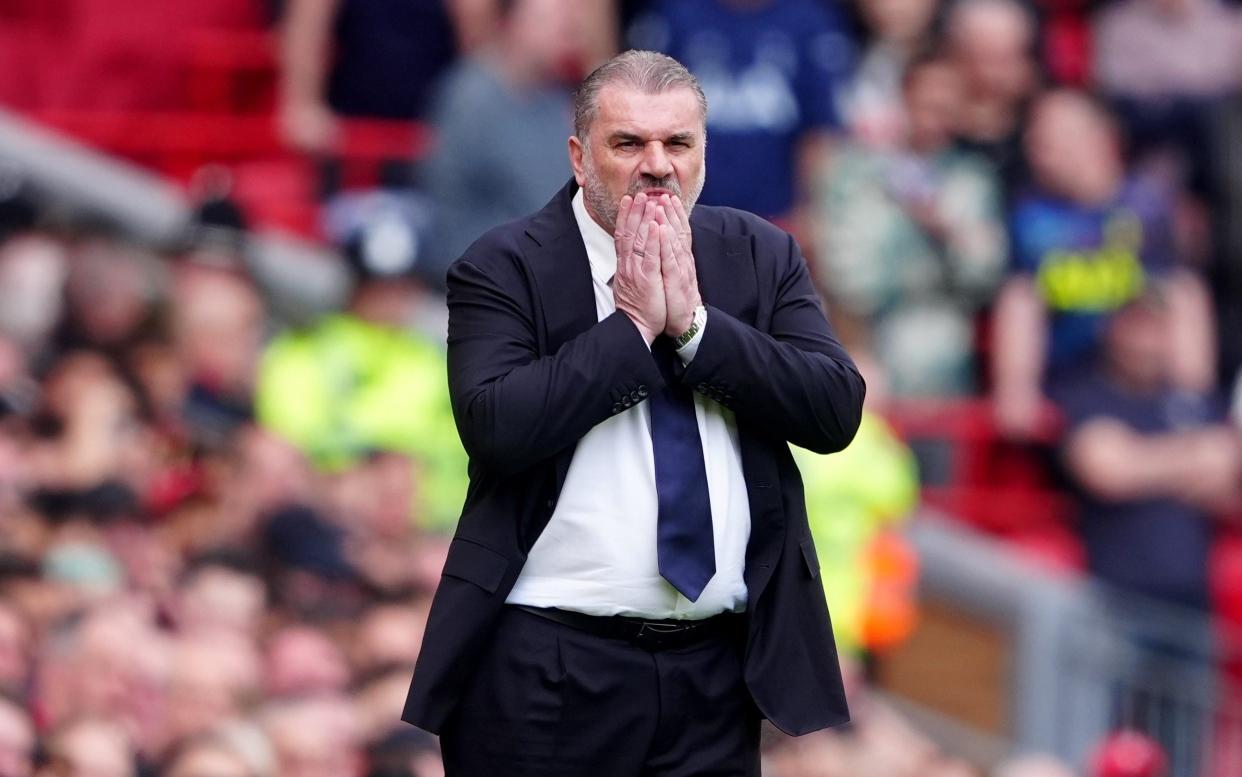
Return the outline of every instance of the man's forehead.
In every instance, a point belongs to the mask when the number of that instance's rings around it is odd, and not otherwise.
[[[651,93],[630,86],[613,84],[606,86],[600,91],[598,101],[599,111],[596,118],[597,127],[606,133],[625,132],[642,135],[649,134],[665,136],[681,133],[700,133],[704,126],[696,93],[688,87],[676,86],[661,92]]]

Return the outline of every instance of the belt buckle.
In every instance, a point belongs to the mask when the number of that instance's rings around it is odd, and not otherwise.
[[[682,625],[650,622],[642,622],[639,629],[634,638],[635,644],[648,650],[660,650],[672,643],[671,636],[685,632],[688,628]]]

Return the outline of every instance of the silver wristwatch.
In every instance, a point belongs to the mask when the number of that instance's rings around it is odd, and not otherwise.
[[[688,329],[680,335],[674,339],[674,347],[679,350],[686,345],[700,332],[704,325],[706,320],[706,308],[702,305],[698,305],[694,311],[692,321]]]

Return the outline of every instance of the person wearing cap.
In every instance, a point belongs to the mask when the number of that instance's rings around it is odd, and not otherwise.
[[[346,311],[327,315],[308,328],[287,330],[266,347],[259,366],[255,402],[256,417],[261,425],[293,443],[322,471],[340,471],[377,452],[393,452],[410,456],[415,462],[418,503],[412,506],[422,526],[443,531],[452,530],[466,486],[466,459],[455,429],[445,381],[445,355],[440,345],[414,331],[413,322],[424,291],[412,276],[419,253],[416,232],[392,210],[379,209],[360,223],[346,242],[346,257],[357,280]]]
[[[677,60],[655,52],[627,51],[594,70],[579,88],[568,150],[575,176],[536,214],[485,233],[452,265],[448,277],[448,376],[457,424],[470,460],[471,486],[436,590],[403,719],[440,736],[448,775],[758,775],[760,718],[794,735],[847,722],[848,710],[792,443],[824,454],[846,448],[860,426],[864,381],[829,326],[796,241],[774,225],[739,209],[695,206],[705,176],[706,99],[696,79]]]

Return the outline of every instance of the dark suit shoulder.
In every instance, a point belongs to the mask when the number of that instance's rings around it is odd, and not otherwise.
[[[782,256],[788,256],[792,238],[790,234],[775,224],[750,212],[727,206],[710,206],[696,205],[692,217],[692,222],[700,228],[716,232],[727,238],[750,238],[755,248],[755,257],[759,258],[772,253]]]
[[[714,206],[696,205],[694,211],[692,220],[703,227],[731,237],[752,235],[762,240],[771,240],[779,242],[787,241],[790,236],[786,231],[769,221],[748,211],[726,206]]]
[[[492,228],[475,240],[453,264],[468,262],[484,272],[491,270],[503,269],[510,264],[534,243],[525,232],[532,217],[528,216]]]

